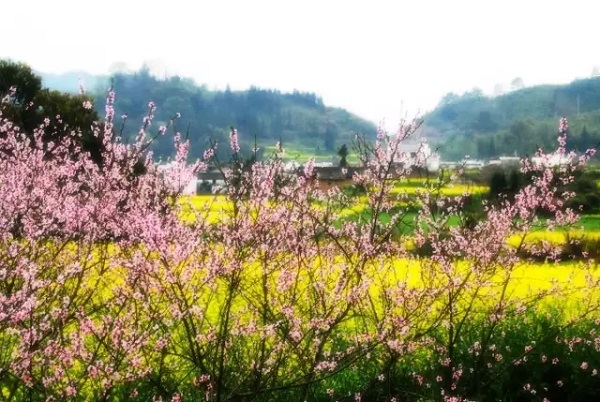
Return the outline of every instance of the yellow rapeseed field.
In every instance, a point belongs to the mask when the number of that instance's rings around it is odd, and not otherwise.
[[[204,217],[208,222],[213,223],[219,222],[229,216],[233,210],[233,204],[225,195],[194,195],[196,196],[184,197],[180,197],[177,202],[182,206],[181,219],[187,222],[191,222],[195,220],[195,215],[199,214]]]
[[[397,194],[414,195],[426,189],[431,188],[434,194],[438,192],[438,187],[434,180],[427,182],[426,180],[418,178],[408,178],[396,182],[393,189],[391,190],[391,194]],[[460,196],[466,194],[474,195],[485,194],[489,191],[489,187],[472,184],[457,183],[449,182],[439,186],[439,194],[446,196]]]
[[[559,246],[564,245],[568,242],[572,241],[589,240],[600,240],[600,232],[594,231],[571,230],[567,231],[557,231],[541,230],[539,231],[533,231],[524,235],[526,236],[516,234],[507,239],[507,243],[514,247],[518,247],[522,241],[526,244],[539,244],[546,242],[553,246]]]
[[[593,267],[586,266],[578,262],[564,262],[559,264],[549,263],[528,263],[524,262],[510,271],[511,278],[505,292],[513,298],[522,298],[537,294],[541,291],[546,291],[557,288],[564,297],[568,297],[568,301],[563,298],[551,298],[545,302],[558,306],[570,306],[573,310],[578,305],[585,302],[586,297],[600,297],[600,291],[587,289],[587,281],[600,279],[598,271]],[[429,264],[424,260],[414,260],[398,259],[394,264],[394,269],[387,269],[384,278],[373,270],[373,276],[372,291],[376,293],[384,286],[392,286],[403,280],[407,285],[417,287],[432,286],[432,283],[424,283],[422,277],[423,264]],[[182,220],[193,220],[192,209],[205,216],[209,222],[216,222],[227,218],[231,214],[233,207],[232,203],[224,196],[205,195],[185,198],[180,201],[184,206]],[[586,236],[590,238],[600,239],[600,233],[575,231],[566,232],[562,231],[536,231],[528,234],[524,241],[528,243],[537,243],[545,241],[553,245],[559,245],[563,244],[571,239]],[[342,210],[342,215],[349,215],[361,213],[366,207],[366,197],[359,198],[354,206]],[[462,185],[448,188],[448,193],[461,194],[466,191],[485,192],[487,188]],[[496,278],[490,278],[488,293],[493,291],[501,281],[502,275],[498,274]],[[516,235],[506,240],[509,245],[516,246],[520,243],[521,237]],[[462,263],[465,269],[469,269],[469,265],[466,261]],[[247,272],[258,272],[252,269]],[[419,187],[411,187],[415,190]]]

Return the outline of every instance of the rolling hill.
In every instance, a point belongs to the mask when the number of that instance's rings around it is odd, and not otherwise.
[[[445,159],[460,159],[466,154],[483,159],[501,155],[524,155],[534,153],[538,147],[548,149],[556,146],[557,123],[560,117],[567,117],[570,122],[569,148],[580,151],[596,145],[600,140],[600,77],[578,80],[566,85],[544,85],[525,88],[495,97],[484,96],[480,91],[467,92],[461,96],[449,94],[444,97],[436,109],[424,116],[426,134],[441,146],[440,150]]]
[[[343,144],[351,144],[356,133],[374,137],[377,129],[373,123],[352,114],[343,109],[326,106],[317,94],[297,91],[290,93],[252,87],[244,91],[233,91],[228,88],[223,91],[210,90],[189,79],[175,76],[167,79],[159,79],[149,73],[146,68],[135,73],[127,74],[121,73],[108,77],[84,76],[85,85],[94,91],[95,105],[100,115],[104,114],[105,93],[99,89],[109,87],[111,80],[117,93],[116,116],[128,115],[122,137],[134,137],[148,112],[148,101],[153,101],[157,108],[153,125],[154,132],[179,112],[182,116],[176,120],[176,130],[189,137],[191,146],[190,155],[196,157],[200,156],[213,140],[223,144],[218,149],[221,157],[228,157],[228,145],[229,127],[233,126],[238,129],[243,150],[250,153],[255,141],[263,151],[281,140],[286,148],[301,159],[313,155],[326,160],[335,159],[337,148]],[[73,92],[78,90],[78,73],[70,73],[61,76],[42,74],[44,85],[54,89]],[[153,150],[157,156],[166,158],[172,155],[172,130],[166,136],[157,138]]]

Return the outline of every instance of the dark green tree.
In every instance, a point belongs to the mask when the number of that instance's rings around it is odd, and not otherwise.
[[[50,119],[50,124],[45,130],[45,139],[55,141],[73,131],[82,133],[79,142],[84,152],[89,152],[93,160],[98,164],[102,164],[102,151],[104,147],[101,137],[94,135],[93,128],[94,123],[98,121],[99,117],[94,109],[84,107],[84,102],[90,102],[89,98],[83,95],[73,95],[47,89],[43,89],[37,94],[35,103],[38,105],[36,120],[41,122],[47,115]]]
[[[93,135],[92,125],[99,120],[97,113],[91,106],[91,98],[84,95],[73,95],[42,88],[41,78],[32,72],[31,68],[24,64],[0,59],[0,93],[8,96],[8,101],[3,106],[3,114],[20,127],[22,131],[30,135],[48,119],[50,124],[45,124],[43,136],[44,141],[56,141],[73,132],[81,132],[81,137],[72,137],[78,140],[84,151],[89,152],[96,163],[101,163],[102,140]]]
[[[349,152],[348,148],[346,144],[344,144],[338,148],[337,154],[340,158],[339,166],[342,167],[346,167],[348,166],[347,157],[349,153]]]
[[[516,169],[512,169],[509,175],[508,180],[507,187],[508,193],[511,197],[518,193],[522,186],[524,181],[523,175]]]
[[[504,171],[499,170],[493,173],[490,179],[489,186],[489,197],[493,199],[499,198],[502,194],[506,194],[508,187],[508,183]]]
[[[8,118],[26,132],[31,132],[40,122],[36,117],[36,111],[34,106],[36,97],[42,88],[41,78],[33,73],[30,67],[22,63],[18,63],[7,60],[0,60],[0,98],[7,96],[7,101],[3,106],[3,116]]]

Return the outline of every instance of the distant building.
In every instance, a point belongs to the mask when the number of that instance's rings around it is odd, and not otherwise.
[[[461,164],[464,168],[471,169],[480,169],[484,167],[486,163],[482,160],[469,159],[465,159]]]
[[[516,156],[501,156],[497,159],[493,159],[488,162],[488,165],[497,166],[507,167],[508,166],[517,166],[520,164],[521,158]]]
[[[313,165],[315,167],[334,167],[334,163],[332,162],[314,162]]]
[[[426,168],[430,171],[439,171],[441,159],[439,154],[433,151],[426,139],[423,137],[420,139],[409,139],[401,141],[398,148],[401,155],[404,155],[397,158],[399,163],[401,163],[406,167],[421,167]]]
[[[531,160],[532,164],[535,165],[547,167],[552,167],[569,164],[572,160],[567,155],[554,153],[554,154],[547,155],[544,157],[532,157]]]
[[[157,167],[158,173],[164,176],[166,183],[176,189],[180,186],[182,186],[182,194],[188,195],[192,195],[196,194],[197,190],[197,181],[195,178],[191,178],[188,183],[181,183],[176,181],[170,182],[169,181],[174,179],[169,179],[168,171],[173,168],[177,168],[177,163],[173,162],[166,163],[160,163]]]

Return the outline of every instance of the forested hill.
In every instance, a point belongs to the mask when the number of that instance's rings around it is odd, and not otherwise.
[[[248,152],[254,145],[255,135],[261,149],[282,139],[285,148],[301,149],[308,154],[313,153],[322,157],[333,157],[341,144],[351,144],[356,133],[374,137],[376,129],[374,124],[342,109],[325,106],[321,98],[313,93],[298,92],[286,93],[253,87],[245,91],[214,91],[195,84],[192,80],[179,77],[171,77],[167,79],[158,79],[143,69],[133,74],[114,74],[111,79],[117,94],[116,107],[117,121],[123,113],[128,115],[123,137],[136,134],[148,112],[148,101],[155,102],[157,109],[152,127],[155,131],[177,113],[182,115],[176,122],[176,128],[184,135],[189,134],[192,156],[200,156],[212,140],[220,143],[219,151],[223,157],[228,155],[229,126],[238,128],[242,148]],[[103,116],[106,92],[101,89],[109,86],[109,78],[94,81],[94,91],[98,113]],[[162,157],[172,156],[172,130],[166,136],[158,138],[154,148],[155,154]],[[48,79],[42,74],[46,85],[61,85],[60,89],[66,90],[59,77],[53,76]],[[70,80],[73,91],[77,86],[77,78],[67,74],[65,78]]]
[[[524,155],[533,153],[539,147],[550,149],[556,147],[556,139],[558,119],[563,116],[568,117],[570,124],[570,133],[568,145],[571,149],[582,150],[597,145],[600,140],[600,77],[578,80],[566,85],[544,85],[525,88],[494,97],[486,97],[479,91],[475,90],[461,95],[449,94],[444,97],[436,109],[423,117],[428,135],[443,144],[440,149],[443,156],[449,159],[461,159],[465,154],[483,159],[499,155]]]

